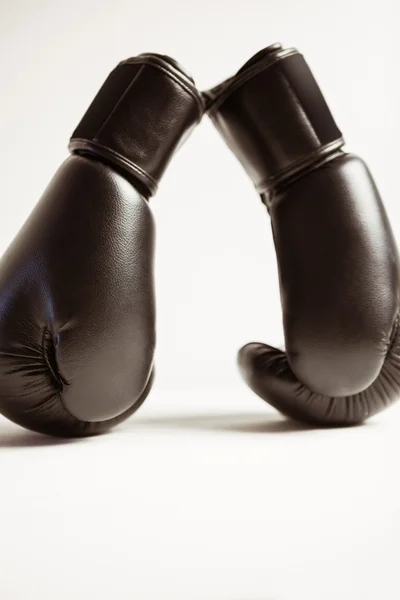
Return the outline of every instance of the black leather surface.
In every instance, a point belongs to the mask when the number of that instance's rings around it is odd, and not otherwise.
[[[54,435],[88,435],[102,432],[132,414],[143,401],[151,387],[155,341],[155,305],[153,275],[154,223],[147,199],[155,190],[153,182],[158,182],[173,152],[200,119],[202,101],[185,73],[178,74],[178,67],[168,59],[147,56],[130,61],[141,74],[139,80],[136,71],[124,72],[123,81],[111,74],[76,130],[94,144],[93,148],[70,145],[74,153],[59,169],[34,210],[0,262],[0,411],[8,418],[30,429]],[[146,176],[134,177],[136,164]],[[97,152],[96,143],[103,149]]]
[[[277,44],[254,56],[236,75],[225,83],[205,93],[209,115],[229,146],[241,162],[260,194],[269,189],[279,181],[313,164],[315,160],[340,149],[344,141],[321,92],[303,57],[294,49],[284,50]]]
[[[308,422],[337,425],[361,422],[397,399],[400,392],[400,339],[398,331],[399,295],[399,264],[396,244],[381,199],[368,169],[360,158],[340,151],[343,141],[316,83],[304,61],[298,54],[275,47],[248,62],[249,70],[241,69],[237,77],[205,94],[212,119],[251,177],[270,213],[279,270],[286,354],[263,344],[256,343],[245,346],[239,353],[239,364],[243,377],[257,394],[287,415]]]
[[[191,78],[172,58],[146,53],[122,62],[113,70],[99,92],[71,137],[69,149],[105,158],[108,162],[125,171],[126,177],[130,175],[144,184],[151,194],[155,193],[159,182],[174,152],[200,120],[203,113],[204,103]]]

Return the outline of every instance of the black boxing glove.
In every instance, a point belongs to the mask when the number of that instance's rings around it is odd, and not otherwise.
[[[154,193],[172,154],[202,117],[203,101],[191,78],[170,58],[152,54],[144,54],[123,62],[110,74],[72,136],[69,147],[72,154],[59,169],[36,207],[0,262],[0,412],[11,420],[27,428],[47,434],[67,436],[83,436],[103,432],[131,415],[142,403],[151,387],[155,341],[155,308],[153,282],[154,225],[148,201]]]
[[[278,263],[286,349],[285,353],[261,343],[249,343],[239,353],[239,364],[242,375],[253,391],[283,413],[298,420],[317,424],[338,425],[359,423],[391,404],[400,394],[400,339],[398,327],[399,303],[399,265],[396,244],[380,197],[369,170],[361,159],[342,150],[344,142],[318,86],[303,57],[294,49],[286,50],[277,43],[254,56],[234,77],[205,94],[210,117],[251,178],[270,214]]]

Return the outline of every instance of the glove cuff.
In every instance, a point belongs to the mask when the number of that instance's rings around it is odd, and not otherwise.
[[[235,76],[204,94],[209,115],[222,136],[238,158],[255,185],[258,192],[263,194],[278,184],[340,149],[344,141],[321,92],[303,56],[294,49],[283,49],[280,44],[275,44],[259,52],[244,65]]]
[[[142,54],[120,63],[111,73],[103,85],[71,137],[68,149],[72,152],[97,156],[132,176],[146,186],[150,196],[155,193],[159,182],[174,152],[200,120],[204,110],[204,102],[191,77],[171,58],[155,54]]]

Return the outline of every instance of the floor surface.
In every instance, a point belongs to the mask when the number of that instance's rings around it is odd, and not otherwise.
[[[358,428],[311,431],[288,421],[251,394],[238,390],[209,390],[166,392],[156,389],[139,412],[126,423],[103,437],[73,441],[59,441],[29,433],[2,419],[0,423],[1,524],[0,533],[0,597],[5,600],[136,599],[221,600],[399,600],[398,561],[400,554],[400,497],[399,474],[400,438],[400,404]]]

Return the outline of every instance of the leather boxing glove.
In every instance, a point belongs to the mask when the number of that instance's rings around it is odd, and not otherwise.
[[[69,147],[71,155],[61,166],[28,219],[0,262],[0,410],[3,415],[26,428],[47,434],[66,436],[84,436],[103,432],[129,416],[140,406],[151,388],[155,339],[155,308],[153,284],[153,260],[154,226],[148,200],[155,192],[159,181],[173,153],[202,117],[204,103],[191,78],[171,58],[153,54],[143,54],[120,63],[108,77],[72,136]]]
[[[247,171],[270,214],[279,270],[286,353],[260,343],[247,344],[239,353],[239,364],[242,375],[253,391],[283,413],[298,420],[316,424],[339,425],[359,423],[392,403],[400,394],[400,339],[398,327],[399,303],[399,266],[396,245],[381,199],[367,166],[361,159],[342,150],[344,142],[318,86],[303,57],[295,49],[284,49],[276,43],[258,53],[231,79],[204,94],[212,121]]]

